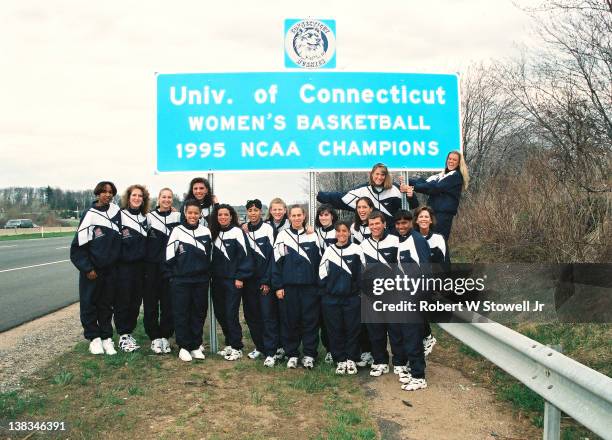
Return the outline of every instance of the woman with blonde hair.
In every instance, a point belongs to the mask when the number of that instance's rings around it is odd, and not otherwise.
[[[271,225],[273,229],[274,237],[275,239],[277,237],[278,233],[285,229],[289,228],[290,222],[287,216],[287,206],[285,202],[280,198],[276,197],[271,200],[268,209],[268,216],[265,222]]]
[[[401,202],[403,195],[398,184],[393,183],[391,175],[386,165],[378,163],[373,166],[369,176],[368,183],[359,186],[346,192],[319,192],[317,195],[317,202],[331,204],[334,208],[344,210],[355,211],[357,202],[360,198],[369,197],[372,201],[374,205],[374,209],[382,212],[386,219],[386,224],[393,225],[393,216],[397,210],[401,209]]]
[[[145,260],[148,229],[147,215],[149,204],[149,191],[142,185],[135,184],[128,187],[123,194],[121,204],[121,251],[118,264],[118,289],[114,309],[114,319],[117,332],[120,336],[119,347],[123,352],[132,352],[140,347],[132,335],[136,325],[143,297]]]
[[[144,317],[144,325],[145,331],[151,340],[151,350],[157,354],[166,354],[171,352],[169,340],[174,331],[169,282],[166,266],[166,249],[169,237],[173,229],[180,224],[181,213],[173,209],[173,191],[169,188],[162,188],[159,193],[156,208],[147,214],[147,218],[149,229],[147,239],[147,246],[145,260],[145,289],[143,297]]]
[[[409,185],[401,185],[402,192],[409,192],[412,188],[417,192],[429,195],[427,203],[434,211],[437,219],[435,231],[439,233],[447,240],[449,239],[453,219],[456,214],[460,201],[462,190],[467,189],[469,182],[469,175],[463,155],[460,151],[451,151],[447,156],[445,170],[428,178],[409,179]]]

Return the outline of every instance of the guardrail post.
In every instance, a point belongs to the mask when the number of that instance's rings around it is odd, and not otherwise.
[[[560,440],[560,431],[561,411],[555,406],[549,402],[545,400],[544,409],[544,423],[543,440]],[[552,349],[561,353],[562,353],[562,349],[561,345],[547,345]]]

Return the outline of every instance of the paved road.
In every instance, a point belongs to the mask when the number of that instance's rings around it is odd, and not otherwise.
[[[69,247],[72,237],[59,237],[55,238],[9,241],[0,241],[0,332],[49,313],[72,303],[78,301],[78,273],[69,260]]]

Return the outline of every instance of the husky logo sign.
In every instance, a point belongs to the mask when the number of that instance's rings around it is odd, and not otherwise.
[[[285,22],[285,67],[292,68],[305,68],[309,69],[326,68],[335,68],[336,63],[335,54],[335,20],[321,20],[307,19],[303,20],[293,19],[287,19]]]

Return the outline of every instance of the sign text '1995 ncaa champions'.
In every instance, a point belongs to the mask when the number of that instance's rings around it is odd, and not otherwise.
[[[369,170],[373,163],[382,161],[389,167],[410,170],[438,170],[448,152],[460,149],[460,137],[458,76],[453,74],[364,73],[312,72],[311,71],[266,73],[157,74],[157,167],[160,172],[207,170],[214,171],[259,170]]]

